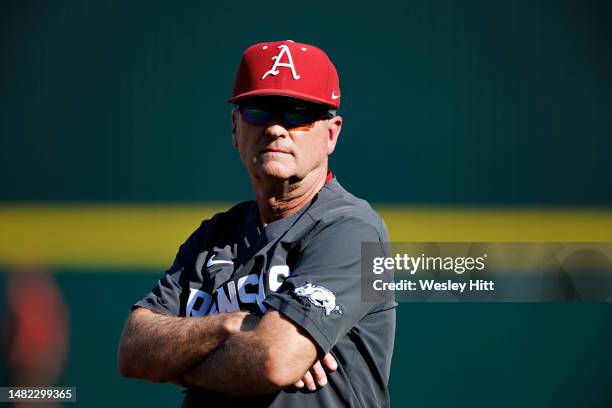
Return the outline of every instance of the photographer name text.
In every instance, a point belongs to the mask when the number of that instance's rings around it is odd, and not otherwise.
[[[495,282],[490,280],[470,280],[466,282],[458,282],[450,280],[444,281],[438,281],[431,279],[421,279],[414,281],[404,279],[396,282],[386,282],[382,280],[373,280],[373,290],[382,291],[446,291],[462,293],[466,291],[495,291]]]

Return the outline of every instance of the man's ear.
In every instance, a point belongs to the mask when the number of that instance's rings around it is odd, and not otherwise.
[[[238,144],[236,136],[237,120],[238,122],[237,114],[236,110],[232,110],[232,131],[231,129],[232,135],[232,144],[236,149],[238,148]]]
[[[335,149],[337,142],[339,136],[341,131],[342,125],[342,117],[336,116],[328,120],[328,133],[327,150],[327,154],[331,155]]]

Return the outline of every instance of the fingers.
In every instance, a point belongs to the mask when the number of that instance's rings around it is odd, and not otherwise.
[[[327,377],[324,369],[319,361],[316,361],[314,365],[311,367],[310,372],[311,373],[315,383],[320,387],[324,387],[327,383]]]
[[[317,387],[310,371],[309,372],[308,370],[302,379],[306,388],[310,391],[316,391]]]
[[[338,365],[334,357],[331,353],[327,353],[321,361],[326,370],[330,372],[337,370],[338,366]]]
[[[306,387],[310,391],[316,391],[317,387],[320,388],[324,387],[328,382],[326,372],[332,372],[337,370],[338,366],[337,362],[332,354],[328,353],[322,360],[316,362],[306,373],[302,379],[297,381],[294,386],[299,389]]]

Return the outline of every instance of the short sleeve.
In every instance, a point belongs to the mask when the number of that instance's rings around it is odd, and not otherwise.
[[[151,291],[139,301],[132,306],[132,311],[140,306],[162,314],[176,316],[180,316],[180,308],[181,296],[184,292],[185,280],[188,286],[189,277],[196,258],[198,254],[198,243],[201,239],[202,232],[205,228],[206,222],[204,222],[180,247],[172,265],[158,281]]]
[[[307,332],[318,347],[320,355],[328,353],[339,340],[346,334],[364,317],[380,305],[380,302],[362,302],[361,249],[361,242],[381,242],[381,254],[385,250],[380,235],[375,227],[360,219],[354,218],[345,218],[336,222],[316,227],[311,234],[299,253],[294,269],[276,292],[270,294],[265,301],[267,305],[277,310]]]

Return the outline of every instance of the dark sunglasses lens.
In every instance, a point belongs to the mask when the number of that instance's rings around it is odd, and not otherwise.
[[[304,107],[276,107],[254,106],[244,105],[239,108],[244,120],[252,125],[261,126],[268,124],[277,113],[282,115],[283,124],[289,128],[299,127],[312,124],[323,117],[327,117],[327,113],[317,109],[312,109]]]
[[[253,125],[262,126],[266,124],[270,121],[272,117],[272,113],[266,110],[260,108],[252,107],[245,106],[240,109],[242,115],[245,121]]]
[[[320,116],[320,115],[312,113],[292,112],[285,112],[283,116],[284,121],[286,125],[293,127],[306,125],[314,123]]]

